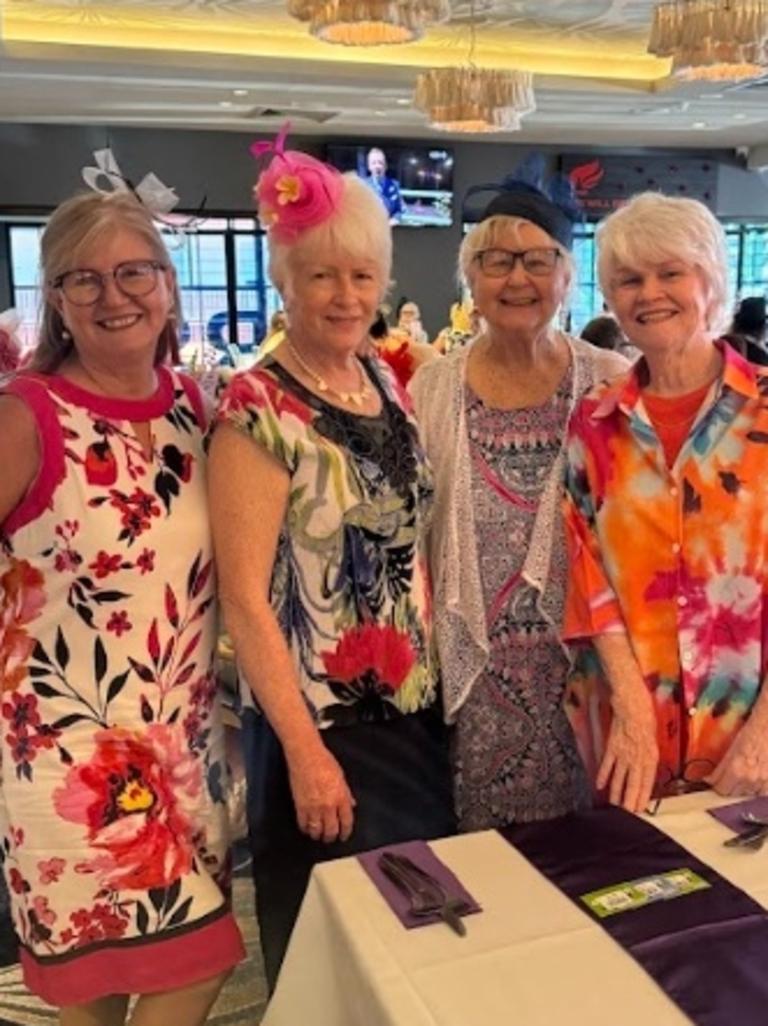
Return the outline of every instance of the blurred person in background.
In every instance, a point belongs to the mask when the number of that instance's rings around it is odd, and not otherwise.
[[[763,366],[768,365],[768,352],[766,348],[766,336],[768,325],[766,314],[766,300],[764,296],[751,296],[743,299],[738,305],[730,327],[724,338],[743,356],[752,363]]]

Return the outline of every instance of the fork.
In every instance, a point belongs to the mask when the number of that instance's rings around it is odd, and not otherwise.
[[[458,934],[462,936],[466,934],[466,927],[459,915],[469,907],[464,899],[450,898],[441,883],[407,857],[398,855],[392,852],[383,852],[378,859],[378,864],[383,873],[389,878],[408,899],[410,913],[419,918],[437,914]]]
[[[742,820],[748,824],[746,829],[724,842],[725,847],[744,848],[754,851],[760,850],[768,837],[768,821],[756,816],[750,812],[742,813]]]

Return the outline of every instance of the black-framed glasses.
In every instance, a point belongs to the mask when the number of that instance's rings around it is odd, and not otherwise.
[[[476,254],[474,258],[478,263],[483,273],[490,277],[497,278],[507,277],[513,270],[519,259],[525,272],[534,276],[545,276],[551,274],[562,255],[561,251],[554,247],[541,247],[520,251],[512,251],[500,248],[491,248],[482,250]]]
[[[91,269],[75,269],[64,273],[52,280],[51,286],[62,291],[67,300],[77,306],[87,306],[95,304],[102,296],[107,278],[112,277],[119,290],[128,297],[140,297],[148,294],[156,288],[158,280],[158,273],[166,269],[166,265],[157,260],[131,260],[120,263],[110,271],[102,273]]]
[[[703,779],[714,771],[716,764],[711,760],[703,758],[695,758],[684,763],[680,771],[676,773],[668,766],[661,766],[658,770],[651,803],[646,811],[650,815],[654,816],[659,812],[662,801],[666,798],[693,792],[708,790],[711,786]]]

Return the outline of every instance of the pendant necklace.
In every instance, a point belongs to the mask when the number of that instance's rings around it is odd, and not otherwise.
[[[322,393],[328,393],[334,395],[343,402],[352,404],[359,407],[372,396],[372,392],[363,368],[358,359],[357,365],[360,381],[360,388],[356,391],[342,391],[331,386],[299,353],[289,338],[285,338],[285,344],[296,362],[313,381],[318,391]]]

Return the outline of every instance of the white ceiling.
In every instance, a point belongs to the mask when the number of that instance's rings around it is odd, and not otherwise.
[[[469,3],[455,3],[450,22],[430,29],[422,42],[399,47],[349,48],[328,45],[309,38],[306,26],[286,16],[283,0],[5,0],[0,11],[0,122],[97,124],[265,131],[290,115],[297,133],[436,137],[410,101],[416,76],[423,67],[464,63],[470,50]],[[768,86],[678,85],[667,77],[667,64],[645,53],[653,6],[652,0],[477,0],[475,60],[485,66],[532,69],[538,108],[514,135],[486,137],[534,143],[628,146],[753,147],[768,142]]]

